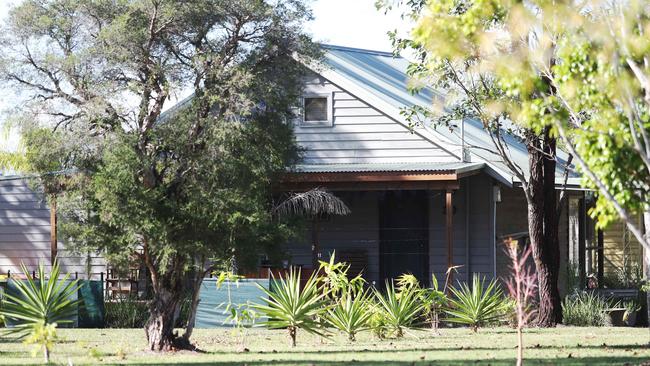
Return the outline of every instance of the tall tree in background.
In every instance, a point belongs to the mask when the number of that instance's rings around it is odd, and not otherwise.
[[[561,301],[558,286],[560,266],[560,251],[558,231],[560,214],[565,200],[556,194],[557,136],[553,128],[541,122],[552,112],[536,102],[555,92],[546,75],[530,69],[523,80],[503,78],[502,68],[509,68],[511,58],[517,58],[519,50],[528,46],[528,34],[505,27],[514,22],[521,21],[519,12],[510,12],[512,3],[506,0],[396,0],[378,0],[378,7],[390,10],[393,6],[406,7],[405,17],[416,24],[409,39],[402,39],[395,33],[391,34],[397,53],[407,49],[413,52],[415,59],[408,71],[414,79],[413,88],[415,92],[423,85],[434,85],[446,91],[444,101],[431,101],[438,104],[431,108],[415,107],[406,114],[416,122],[430,121],[445,128],[458,128],[458,121],[469,118],[479,120],[491,139],[494,153],[521,182],[527,204],[529,237],[538,276],[539,310],[537,317],[538,326],[553,326],[562,320]],[[508,137],[518,139],[526,146],[528,154],[528,169],[523,169],[512,159],[507,142]],[[554,62],[552,57],[547,62]]]
[[[286,225],[271,222],[270,187],[276,177],[294,160],[297,154],[290,127],[291,106],[299,97],[301,69],[292,59],[294,53],[317,56],[315,48],[303,33],[303,23],[311,14],[302,1],[232,0],[26,0],[12,10],[2,30],[3,53],[0,57],[0,74],[4,82],[15,85],[32,98],[23,106],[31,121],[26,129],[34,132],[46,126],[52,134],[34,133],[28,140],[40,144],[53,144],[65,158],[59,169],[75,169],[59,198],[62,233],[67,237],[66,244],[84,250],[98,250],[113,259],[137,256],[146,265],[154,287],[149,316],[145,329],[150,350],[189,347],[201,280],[217,263],[235,257],[241,265],[257,260],[274,243],[281,242],[291,232]],[[181,296],[189,287],[194,289],[191,315],[183,335],[173,333]],[[173,94],[190,88],[194,97],[162,115],[163,108]],[[52,154],[46,149],[32,149],[31,158],[51,170]],[[194,280],[191,286],[186,281],[191,274]]]

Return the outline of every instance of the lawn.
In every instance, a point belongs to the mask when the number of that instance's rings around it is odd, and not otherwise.
[[[473,363],[483,365],[514,364],[516,339],[513,331],[507,328],[481,329],[477,335],[466,329],[442,329],[440,336],[424,331],[418,331],[402,339],[377,340],[365,332],[355,344],[350,344],[342,337],[338,336],[324,343],[318,338],[302,332],[298,333],[298,345],[294,350],[289,347],[285,332],[256,329],[249,331],[246,345],[247,350],[243,351],[232,331],[227,329],[200,329],[195,332],[194,340],[203,352],[181,352],[158,354],[142,351],[145,347],[144,332],[138,329],[60,329],[59,334],[62,339],[53,349],[53,361],[58,364],[171,364],[204,365],[424,365],[432,364],[452,365]],[[532,329],[527,332],[525,340],[528,345],[525,356],[530,364],[574,365],[583,364],[640,364],[650,360],[650,349],[645,346],[650,338],[647,328],[586,328],[560,327],[555,329]],[[0,365],[34,364],[41,361],[40,356],[32,357],[29,346],[13,339],[0,339]]]

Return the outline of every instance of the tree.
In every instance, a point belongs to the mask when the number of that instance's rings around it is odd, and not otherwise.
[[[511,42],[496,52],[495,61],[509,54],[514,56],[507,59],[509,67],[497,69],[500,78],[511,85],[510,90],[521,90],[542,79],[550,92],[530,94],[518,109],[518,113],[534,127],[548,129],[560,138],[562,143],[576,160],[585,186],[598,192],[598,198],[591,214],[602,228],[615,219],[622,219],[644,249],[647,263],[650,250],[650,199],[650,133],[648,124],[650,112],[650,42],[648,36],[650,25],[650,9],[645,1],[617,2],[589,2],[585,3],[537,1],[533,7],[507,3],[502,4],[505,13],[516,14],[518,19],[505,23],[507,32],[521,36],[527,35],[528,44]],[[638,220],[639,215],[643,216],[644,231]]]
[[[42,137],[60,149],[66,165],[57,168],[74,170],[59,197],[61,228],[67,244],[81,250],[99,250],[112,260],[136,257],[147,267],[153,286],[150,315],[145,327],[150,350],[189,347],[201,280],[217,264],[235,257],[239,266],[254,262],[275,243],[283,242],[292,230],[285,224],[271,221],[271,185],[298,157],[288,120],[292,119],[292,106],[299,97],[302,68],[293,59],[293,53],[318,56],[316,48],[302,32],[302,24],[311,14],[301,1],[122,0],[51,0],[26,0],[12,10],[2,31],[4,52],[0,61],[0,76],[30,97],[23,109],[32,116],[29,130],[47,127],[54,133]],[[182,337],[172,332],[182,295],[189,288],[193,288],[191,315]],[[193,97],[162,114],[171,96],[188,88]],[[44,159],[42,166],[50,168],[51,155],[48,149],[36,149],[31,159]]]
[[[518,58],[518,52],[528,47],[526,33],[518,33],[520,29],[507,27],[512,23],[525,22],[527,18],[520,18],[518,12],[510,12],[508,1],[495,0],[475,1],[437,0],[433,1],[415,0],[402,1],[380,0],[377,5],[386,9],[407,5],[405,16],[416,23],[410,38],[399,38],[396,32],[390,34],[397,53],[407,49],[413,52],[415,60],[407,72],[417,81],[412,85],[415,93],[425,85],[435,85],[445,90],[445,105],[428,108],[417,106],[403,113],[414,123],[432,122],[437,125],[452,129],[458,128],[458,121],[473,119],[480,121],[491,141],[491,151],[521,183],[526,200],[529,235],[538,277],[539,301],[538,326],[553,326],[562,320],[561,305],[558,284],[560,266],[558,226],[565,195],[556,193],[557,137],[554,128],[539,122],[546,118],[547,112],[534,102],[539,98],[553,93],[553,86],[543,74],[530,69],[524,80],[508,78],[503,70],[510,66],[510,60]],[[528,170],[524,169],[512,158],[507,140],[513,138],[523,143],[528,151]]]
[[[646,251],[650,250],[650,242],[647,231],[650,226],[650,144],[648,118],[650,107],[650,44],[647,33],[650,26],[650,12],[645,1],[634,1],[624,4],[620,3],[594,4],[589,8],[568,2],[558,4],[553,9],[559,16],[552,23],[537,21],[547,27],[553,26],[555,38],[553,51],[561,62],[551,65],[541,64],[529,54],[525,55],[533,67],[537,67],[549,80],[556,92],[539,101],[553,107],[552,116],[543,122],[555,129],[566,147],[575,157],[584,178],[584,184],[599,193],[592,215],[598,218],[598,224],[603,227],[613,220],[622,219]],[[549,52],[549,40],[543,39],[537,52]],[[639,214],[643,215],[645,234],[637,218]]]

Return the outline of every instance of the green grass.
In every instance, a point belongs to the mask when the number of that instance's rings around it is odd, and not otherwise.
[[[476,334],[465,328],[452,329],[441,329],[440,335],[434,335],[426,331],[419,331],[400,339],[376,340],[366,332],[359,334],[357,343],[350,344],[340,334],[323,344],[318,337],[299,331],[295,350],[289,347],[287,333],[281,330],[252,329],[249,333],[246,346],[249,351],[241,352],[238,340],[229,329],[196,330],[193,340],[204,353],[182,352],[158,354],[145,351],[144,331],[137,329],[59,329],[59,335],[63,340],[53,348],[53,363],[68,365],[68,359],[73,365],[90,364],[175,364],[198,365],[376,365],[427,365],[431,364],[454,365],[462,364],[501,365],[511,365],[514,361],[516,340],[514,332],[508,328],[482,329]],[[529,329],[524,337],[528,347],[525,353],[527,364],[575,365],[582,364],[639,364],[650,360],[650,348],[645,347],[650,339],[648,329],[640,328],[592,328],[561,327],[554,329]],[[41,362],[40,354],[35,357],[31,356],[30,347],[10,338],[1,338],[0,343],[0,365],[35,364]]]

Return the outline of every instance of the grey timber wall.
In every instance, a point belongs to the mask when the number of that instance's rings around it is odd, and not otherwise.
[[[304,92],[332,95],[333,127],[302,127],[298,118],[295,124],[294,131],[298,144],[306,148],[303,164],[373,163],[410,162],[425,162],[438,161],[442,162],[457,161],[457,158],[452,156],[435,144],[413,133],[409,129],[317,74],[310,72],[304,79]]]
[[[33,191],[26,180],[17,179],[0,180],[0,274],[5,274],[9,271],[14,274],[21,273],[20,264],[24,263],[30,270],[35,269],[39,263],[50,264],[51,247],[50,242],[50,211],[44,198],[39,194]],[[105,262],[99,254],[89,254],[81,255],[65,249],[63,243],[59,242],[58,253],[63,273],[78,273],[82,278],[87,271],[87,263],[91,264],[90,271],[97,274],[91,278],[99,278],[99,272],[105,271]]]

